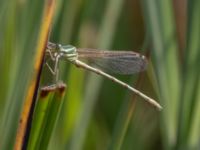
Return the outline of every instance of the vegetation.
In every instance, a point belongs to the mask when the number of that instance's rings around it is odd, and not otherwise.
[[[108,149],[112,150],[121,149],[130,150],[134,149],[139,150],[199,150],[200,138],[200,71],[199,66],[200,50],[200,17],[200,2],[196,0],[185,1],[127,0],[49,0],[5,0],[0,2],[0,100],[0,148],[5,150],[26,148],[31,149],[67,149],[71,150],[90,149]],[[67,86],[53,87],[52,74],[42,63],[46,44],[48,40],[55,43],[70,44],[80,47],[87,47],[100,49],[131,50],[145,54],[149,61],[148,69],[144,72],[129,76],[114,75],[118,78],[128,83],[159,102],[163,106],[163,110],[159,112],[148,104],[141,98],[131,93],[122,87],[97,75],[75,67],[64,61],[60,63],[60,78]],[[29,112],[34,112],[32,121],[28,118]],[[41,95],[44,90],[46,95]]]

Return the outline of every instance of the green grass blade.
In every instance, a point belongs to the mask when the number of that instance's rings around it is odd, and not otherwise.
[[[178,115],[178,111],[179,109],[178,104],[179,100],[180,80],[180,76],[178,62],[179,57],[178,56],[178,52],[176,36],[175,27],[174,16],[172,12],[172,1],[159,1],[161,2],[153,1],[148,1],[144,0],[143,3],[147,28],[150,32],[152,38],[153,46],[153,61],[155,65],[156,76],[158,81],[159,94],[159,98],[164,109],[162,114],[163,122],[163,128],[162,128],[165,146],[167,148],[171,148],[175,145],[176,139]]]
[[[3,57],[2,62],[4,62],[3,68],[3,75],[0,82],[5,84],[5,90],[1,96],[5,96],[4,101],[4,107],[3,114],[1,120],[1,131],[0,135],[4,135],[1,139],[1,149],[12,149],[15,140],[15,136],[18,124],[19,118],[20,113],[23,101],[26,94],[26,89],[32,75],[33,60],[33,56],[36,46],[40,25],[40,21],[43,7],[43,3],[40,2],[40,7],[35,5],[39,1],[35,1],[32,3],[28,1],[21,3],[18,1],[9,0],[11,1],[3,2],[1,6],[5,11],[0,15],[4,21],[3,22],[1,30],[3,31],[1,35],[1,39],[5,39],[2,41],[1,53],[3,49]],[[28,22],[34,22],[36,26],[26,26]],[[36,12],[40,14],[36,17],[33,16]],[[25,14],[29,14],[30,17],[24,18]]]
[[[28,150],[36,150],[39,145],[41,135],[44,129],[44,123],[47,117],[48,111],[48,105],[50,105],[54,94],[54,90],[52,86],[50,87],[49,86],[41,88],[40,94],[38,99],[37,102],[34,112],[31,128],[30,137],[29,136]]]
[[[182,92],[183,93],[181,99],[182,102],[181,105],[180,117],[179,128],[177,146],[178,148],[182,149],[183,147],[187,148],[196,147],[199,143],[195,143],[196,145],[190,145],[191,139],[189,139],[192,133],[194,136],[195,129],[197,133],[199,130],[195,127],[196,122],[198,124],[196,113],[199,109],[198,100],[199,102],[199,94],[198,96],[199,90],[199,77],[200,73],[199,68],[199,58],[200,54],[199,50],[200,46],[199,42],[200,38],[200,20],[198,15],[196,14],[200,13],[199,6],[200,8],[200,2],[195,0],[191,0],[193,1],[188,1],[188,16],[187,37],[185,54],[183,70],[183,77],[182,82],[183,84],[181,93]]]
[[[48,147],[50,139],[56,123],[59,116],[59,114],[63,101],[63,99],[65,91],[65,84],[61,83],[59,83],[54,90],[55,90],[55,93],[53,99],[49,105],[47,111],[48,113],[46,117],[47,117],[44,123],[43,132],[40,138],[41,138],[41,140],[38,146],[39,146],[38,149],[41,150],[46,150]]]
[[[192,117],[191,122],[191,126],[188,138],[188,142],[189,148],[193,150],[194,149],[198,149],[200,148],[199,143],[200,137],[199,132],[200,134],[200,116],[199,118],[200,110],[200,100],[199,102],[200,96],[200,92],[197,92],[196,100],[197,100],[196,104],[194,108],[193,114],[195,114]],[[200,79],[198,79],[198,84],[197,89],[200,89]]]

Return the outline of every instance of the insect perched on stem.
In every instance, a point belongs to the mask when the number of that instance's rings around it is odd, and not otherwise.
[[[71,45],[62,46],[62,45],[49,42],[48,42],[46,50],[46,55],[49,55],[51,59],[55,62],[53,70],[46,62],[46,64],[54,76],[55,78],[55,83],[59,82],[58,81],[59,69],[58,64],[60,60],[66,60],[79,67],[95,73],[107,78],[117,83],[138,95],[152,105],[161,110],[162,108],[159,103],[158,103],[153,99],[147,96],[141,92],[127,84],[108,74],[101,70],[88,65],[85,63],[79,60],[80,59],[86,59],[92,62],[98,66],[103,69],[109,70],[114,73],[123,74],[131,74],[143,71],[145,70],[147,66],[147,62],[146,57],[138,53],[129,51],[100,51],[93,49],[78,49],[75,47]]]

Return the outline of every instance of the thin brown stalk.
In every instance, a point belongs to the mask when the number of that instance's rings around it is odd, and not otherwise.
[[[32,105],[34,104],[34,100],[36,96],[34,96],[37,90],[37,86],[39,83],[39,78],[42,66],[43,59],[45,51],[46,44],[48,39],[48,35],[50,30],[52,20],[55,8],[55,0],[46,0],[46,3],[43,15],[43,19],[42,24],[40,30],[40,36],[39,34],[37,49],[36,54],[34,60],[35,64],[34,65],[34,72],[32,78],[30,82],[27,90],[27,94],[25,97],[24,103],[21,115],[16,137],[14,149],[17,150],[21,150],[23,146],[24,138],[26,133],[29,115],[30,115]]]

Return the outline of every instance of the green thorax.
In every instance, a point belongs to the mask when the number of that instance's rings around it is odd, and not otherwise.
[[[78,55],[76,49],[77,48],[71,45],[64,45],[64,46],[60,44],[58,44],[58,47],[57,52],[60,56],[60,58],[66,59],[70,61],[73,61],[77,59]]]

